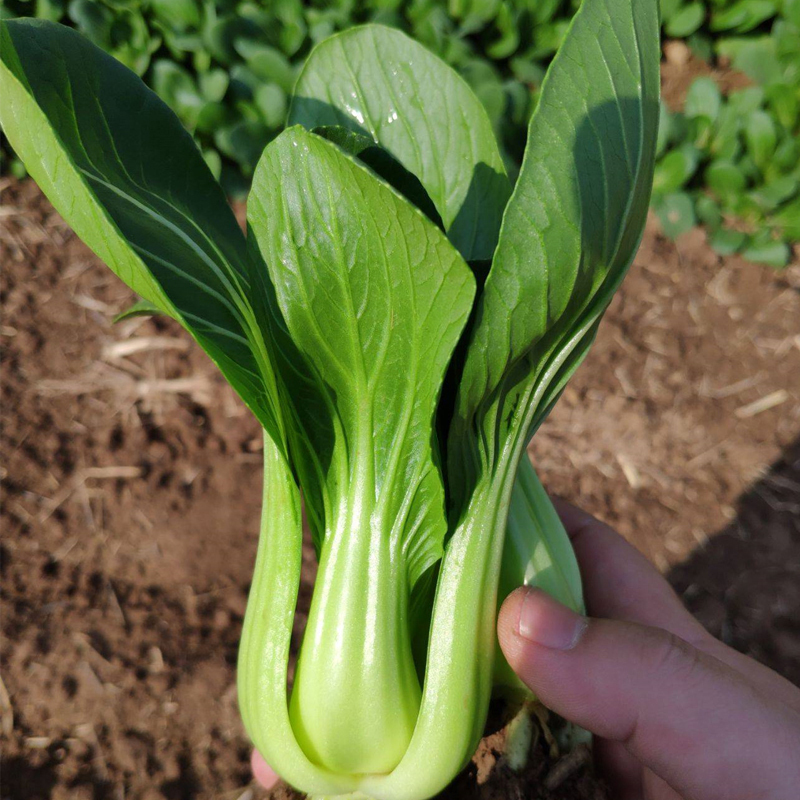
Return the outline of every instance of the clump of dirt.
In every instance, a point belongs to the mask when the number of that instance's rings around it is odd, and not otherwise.
[[[251,784],[248,743],[235,706],[235,659],[256,545],[260,497],[260,431],[204,355],[168,320],[132,320],[113,327],[110,321],[133,297],[75,238],[32,183],[6,182],[0,224],[3,425],[2,666],[0,725],[4,739],[3,797],[60,800],[218,798],[252,800],[265,794]],[[789,565],[800,563],[797,530],[790,513],[798,504],[795,442],[800,428],[799,270],[777,273],[733,259],[724,263],[707,249],[699,230],[671,244],[651,225],[631,274],[601,329],[596,348],[535,440],[532,452],[548,486],[617,526],[665,570],[675,565],[675,583],[714,631],[797,680],[800,603]],[[604,796],[585,750],[561,760],[553,756],[542,732],[529,770],[517,778],[498,763],[502,731],[488,735],[472,765],[444,796],[454,798],[544,797],[548,800],[591,800]],[[307,601],[313,572],[313,553],[306,547],[302,597]],[[304,618],[299,614],[295,646]]]

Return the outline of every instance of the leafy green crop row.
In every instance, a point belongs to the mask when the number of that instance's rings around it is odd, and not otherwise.
[[[722,255],[740,252],[749,260],[778,267],[786,266],[791,256],[790,243],[800,241],[800,52],[800,0],[712,0],[706,3],[661,0],[663,30],[669,36],[684,37],[696,55],[708,61],[724,63],[745,74],[754,84],[723,96],[715,82],[709,77],[697,78],[690,88],[682,114],[662,109],[653,205],[667,234],[676,236],[701,221],[709,230],[711,245]]]
[[[231,194],[243,194],[265,144],[282,129],[294,80],[312,47],[335,31],[369,21],[400,27],[457,69],[483,102],[498,138],[509,175],[515,176],[524,146],[526,129],[545,70],[580,0],[8,0],[0,14],[35,16],[74,25],[88,38],[138,73],[175,111],[199,143],[210,166]],[[668,114],[662,122],[659,163],[654,204],[667,233],[675,236],[700,220],[712,230],[714,246],[722,253],[742,252],[751,260],[781,266],[790,258],[790,243],[800,240],[800,207],[797,139],[800,128],[800,0],[660,0],[664,36],[685,39],[692,51],[705,61],[729,63],[760,87],[723,97],[707,78],[700,79],[692,88],[686,114]]]

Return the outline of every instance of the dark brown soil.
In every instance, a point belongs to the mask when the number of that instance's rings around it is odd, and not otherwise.
[[[255,800],[265,794],[251,784],[248,745],[236,709],[234,664],[255,549],[260,497],[259,429],[207,360],[171,323],[134,320],[112,327],[110,319],[132,296],[72,235],[31,183],[6,183],[0,214],[0,258],[2,262],[3,534],[2,555],[2,799]],[[716,634],[800,682],[800,530],[800,381],[800,267],[780,273],[732,260],[724,263],[709,251],[699,230],[672,244],[650,227],[630,277],[602,327],[596,348],[535,440],[532,453],[549,487],[614,524],[672,577],[692,608]],[[446,794],[447,798],[587,800],[605,795],[590,773],[588,753],[553,759],[541,735],[528,773],[516,779],[495,763],[502,733],[486,738],[475,763]]]

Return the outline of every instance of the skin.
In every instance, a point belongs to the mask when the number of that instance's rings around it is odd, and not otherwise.
[[[565,502],[555,503],[572,541],[581,569],[589,617],[579,616],[539,590],[519,588],[506,599],[498,619],[498,639],[508,662],[543,703],[560,715],[595,734],[594,746],[597,765],[618,800],[796,800],[800,779],[800,689],[771,670],[716,640],[689,614],[665,579],[636,549],[606,525]],[[255,779],[269,789],[279,778],[256,752],[252,762]]]

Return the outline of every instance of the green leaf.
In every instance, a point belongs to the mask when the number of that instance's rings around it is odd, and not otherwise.
[[[763,211],[768,212],[773,211],[796,194],[798,190],[798,178],[786,175],[768,182],[751,192],[751,196],[757,203]]]
[[[285,55],[278,50],[254,39],[238,39],[234,45],[237,51],[245,60],[251,71],[261,80],[275,83],[287,94],[291,93],[296,79],[295,69],[289,62]]]
[[[170,28],[177,31],[182,31],[199,26],[201,18],[199,4],[196,0],[149,0],[149,5],[157,19]]]
[[[185,126],[191,130],[196,126],[199,115],[205,101],[199,92],[193,78],[189,72],[174,62],[166,59],[159,59],[154,63],[151,80],[153,89],[178,115]]]
[[[35,15],[37,18],[57,22],[63,17],[67,6],[66,0],[36,0],[36,8]]]
[[[425,214],[432,221],[443,230],[441,219],[418,178],[407,170],[387,152],[376,145],[371,138],[338,126],[314,128],[314,133],[334,143],[347,153],[357,158]]]
[[[660,104],[660,109],[656,149],[656,156],[659,157],[663,154],[669,144],[673,141],[674,132],[673,116],[668,107],[662,101]]]
[[[449,238],[467,260],[489,259],[495,247],[503,209],[511,191],[487,113],[463,79],[423,47],[396,30],[372,25],[348,30],[325,41],[313,51],[299,77],[289,115],[289,124],[299,124],[307,128],[339,125],[369,136],[419,179],[442,217]]]
[[[778,122],[789,131],[793,131],[797,125],[800,114],[800,93],[797,87],[784,84],[774,84],[766,89],[767,101]]]
[[[741,169],[733,162],[722,160],[716,160],[707,167],[704,174],[706,185],[719,196],[724,196],[737,193],[743,190],[746,185],[746,179]]]
[[[728,98],[728,103],[732,112],[742,117],[747,117],[758,109],[763,105],[766,96],[764,88],[760,86],[752,86],[737,91],[730,94]]]
[[[722,102],[722,97],[719,88],[714,80],[708,77],[699,77],[693,82],[688,91],[685,102],[684,111],[687,117],[706,117],[713,121],[718,118]]]
[[[653,181],[653,193],[666,193],[675,191],[684,185],[696,171],[699,161],[699,151],[694,146],[686,144],[667,153],[656,165]]]
[[[700,2],[693,2],[684,6],[676,13],[667,20],[664,27],[668,36],[675,38],[685,38],[696,31],[702,24],[706,15],[706,8],[704,3]]]
[[[165,314],[164,310],[158,306],[146,300],[141,299],[136,302],[115,316],[112,321],[115,324],[131,318],[156,316]]]
[[[777,131],[772,117],[764,111],[756,110],[746,119],[744,131],[748,150],[757,167],[763,172],[775,150],[777,142]]]
[[[97,45],[107,50],[111,48],[111,30],[113,23],[113,13],[106,7],[91,0],[72,0],[69,5],[68,10],[69,17],[76,25],[79,31]]]
[[[655,198],[653,206],[661,224],[662,229],[665,235],[671,238],[676,238],[696,225],[697,221],[694,204],[690,196],[684,192],[675,192]]]
[[[261,154],[271,135],[266,125],[259,119],[253,119],[243,118],[233,124],[219,128],[214,135],[214,142],[221,153],[241,164],[243,170],[250,174],[255,167]]]
[[[281,425],[271,370],[249,303],[248,257],[245,240],[224,197],[188,133],[168,107],[131,72],[73,30],[48,22],[18,20],[0,24],[0,93],[3,97],[0,121],[7,137],[45,194],[74,230],[119,277],[143,298],[181,322],[207,352],[265,427],[280,439]]]
[[[522,170],[505,213],[498,246],[483,294],[479,298],[450,439],[467,451],[450,455],[455,498],[474,482],[477,464],[492,465],[504,449],[506,436],[519,437],[521,446],[548,380],[577,342],[576,331],[588,330],[601,315],[634,256],[643,228],[651,189],[659,97],[657,14],[654,2],[633,3],[631,8],[609,0],[595,0],[583,3],[561,48],[551,65],[531,122]],[[476,429],[481,430],[480,453],[470,453]]]
[[[776,212],[772,218],[773,225],[781,232],[786,239],[793,242],[800,242],[800,196],[788,203]]]
[[[719,117],[714,126],[708,147],[709,155],[720,160],[733,161],[739,157],[743,148],[740,135],[742,124],[742,118],[729,104],[722,107]]]
[[[745,33],[751,31],[763,22],[774,16],[777,12],[777,3],[773,0],[739,0],[728,7],[714,11],[711,18],[710,27],[712,31],[732,31],[738,33]]]
[[[787,134],[779,143],[776,148],[775,152],[771,161],[771,167],[781,171],[789,171],[797,167],[800,162],[800,143],[798,143],[797,137],[791,134]]]
[[[733,68],[744,73],[758,84],[767,85],[782,81],[784,77],[783,69],[777,51],[777,45],[774,37],[768,35],[760,37],[735,37],[727,39],[719,39],[716,46],[717,54],[729,59]]]
[[[727,256],[739,251],[746,241],[747,237],[745,233],[725,228],[720,228],[710,237],[710,245],[720,256]]]
[[[287,100],[285,92],[276,84],[266,83],[256,89],[254,97],[255,102],[267,127],[275,129],[282,127],[285,121],[287,112]]]
[[[200,90],[205,100],[209,102],[216,103],[221,102],[229,86],[229,76],[223,69],[213,69],[199,74],[199,84]]]
[[[519,14],[514,12],[509,5],[503,3],[498,10],[498,14],[494,21],[500,34],[498,38],[487,47],[486,52],[491,59],[496,60],[508,58],[517,50],[520,40],[520,23]]]
[[[766,242],[754,243],[742,250],[741,254],[743,258],[752,262],[762,264],[780,269],[787,265],[791,256],[791,252],[787,243],[782,241],[764,241]]]
[[[722,222],[722,215],[718,203],[711,197],[701,193],[696,199],[694,205],[697,219],[713,231],[718,229]]]
[[[440,230],[412,205],[331,143],[295,125],[268,145],[255,173],[248,209],[249,226],[274,288],[274,304],[298,354],[283,352],[282,369],[298,433],[291,443],[307,502],[318,503],[317,514],[326,522],[316,591],[324,591],[330,599],[312,610],[305,637],[314,647],[302,650],[292,698],[292,713],[304,748],[318,763],[347,773],[388,772],[402,756],[416,721],[419,691],[405,622],[410,588],[440,556],[446,530],[444,489],[432,446],[435,407],[448,362],[470,312],[475,286],[471,271]],[[365,622],[365,600],[384,587],[396,587],[373,608],[374,623]],[[364,668],[365,636],[376,636],[368,651],[372,669]],[[353,669],[360,675],[358,695],[352,692]]]

